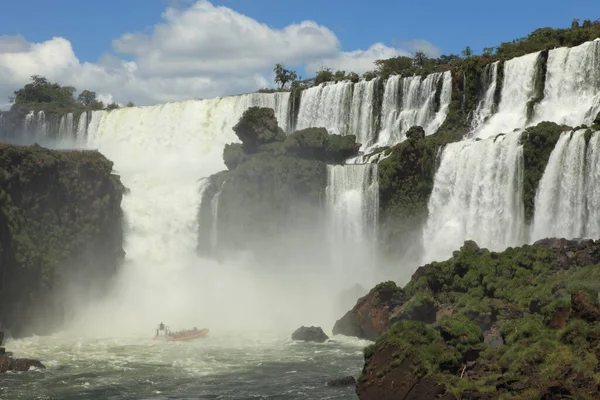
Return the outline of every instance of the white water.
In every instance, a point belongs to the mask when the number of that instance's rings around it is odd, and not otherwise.
[[[419,76],[415,76],[402,78],[398,76],[391,76],[386,83],[383,96],[381,120],[382,128],[379,133],[379,137],[376,146],[390,146],[405,140],[405,134],[410,127],[417,125],[424,127],[427,136],[436,132],[446,118],[451,97],[452,74],[448,72],[430,74],[424,79]],[[434,109],[436,92],[440,79],[443,80],[440,98],[440,108],[438,112]]]
[[[522,147],[519,143],[520,134],[513,133],[493,139],[479,140],[470,140],[449,144],[443,151],[441,163],[435,177],[433,190],[428,205],[429,216],[424,231],[423,238],[425,251],[424,262],[445,260],[467,240],[474,240],[478,245],[494,250],[502,250],[506,247],[523,243],[525,239],[524,209],[522,201]]]
[[[208,100],[171,103],[152,107],[131,107],[108,112],[93,112],[87,131],[86,147],[98,149],[115,163],[115,171],[130,191],[123,199],[126,262],[116,283],[115,289],[106,302],[95,305],[74,322],[74,328],[94,334],[123,334],[130,335],[148,334],[161,319],[166,319],[173,328],[200,325],[223,329],[291,329],[303,324],[319,324],[326,327],[336,320],[322,305],[331,294],[311,286],[311,301],[306,300],[306,286],[288,276],[261,276],[253,270],[252,260],[231,260],[225,265],[195,256],[197,242],[197,211],[201,198],[199,179],[225,169],[222,159],[223,148],[226,143],[238,141],[231,128],[250,105],[266,105],[256,100],[272,95],[263,94],[259,96],[249,95]],[[288,309],[301,299],[292,316]]]
[[[374,137],[374,122],[375,117],[374,113],[375,91],[379,78],[368,81],[361,81],[355,84],[352,99],[350,118],[350,128],[349,133],[356,136],[356,141],[361,144],[361,148],[367,148],[372,144]]]
[[[600,238],[600,219],[599,184],[598,186],[600,159],[598,132],[593,135],[586,151],[585,130],[579,130],[575,132],[566,132],[562,134],[552,153],[536,194],[534,223],[531,232],[531,240],[533,241],[548,237],[561,237],[572,238],[587,237]]]
[[[471,122],[472,128],[474,132],[485,123],[487,119],[493,115],[494,111],[494,97],[497,86],[498,72],[499,60],[486,66],[482,76],[482,86],[486,88],[485,92],[482,99],[478,104]]]
[[[494,136],[500,133],[509,133],[516,129],[521,129],[525,127],[527,123],[527,103],[531,98],[534,92],[534,80],[536,63],[540,54],[541,53],[537,52],[509,60],[504,63],[504,76],[500,103],[498,107],[498,111],[473,135],[480,138],[485,138]]]
[[[573,48],[559,48],[549,51],[547,66],[547,74],[544,93],[544,99],[536,106],[534,119],[535,123],[543,121],[550,121],[575,127],[583,124],[590,125],[600,109],[600,38]]]
[[[349,130],[349,119],[352,101],[353,84],[349,81],[339,82],[340,83],[327,82],[315,87],[307,89],[302,92],[300,106],[296,126],[296,130],[306,129],[312,127],[321,127],[325,128],[332,134],[347,134]]]
[[[377,173],[377,164],[349,164],[345,165],[327,165],[328,183],[326,194],[330,232],[330,247],[333,253],[333,263],[338,269],[340,280],[349,279],[343,286],[348,287],[356,283],[364,285],[372,282],[374,262],[379,203],[379,191]]]

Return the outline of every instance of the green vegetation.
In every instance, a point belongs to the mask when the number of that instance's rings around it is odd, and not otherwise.
[[[240,250],[250,248],[260,251],[266,243],[284,237],[289,224],[308,224],[313,227],[319,224],[322,209],[321,204],[327,183],[326,162],[341,163],[348,157],[356,155],[359,147],[354,136],[329,135],[324,128],[312,128],[298,131],[286,136],[279,127],[273,109],[253,107],[246,110],[233,129],[242,142],[225,145],[223,155],[224,161],[229,170],[210,176],[210,186],[205,191],[199,213],[201,227],[199,235],[199,251],[206,252],[214,250],[209,248],[213,223],[212,200],[218,192],[218,239],[219,245]]]
[[[380,227],[379,231],[387,254],[404,254],[410,251],[415,251],[420,244],[419,238],[414,236],[415,228],[421,226],[427,217],[427,203],[432,190],[435,171],[435,160],[438,147],[444,143],[440,135],[425,136],[422,127],[412,127],[407,133],[407,140],[385,151],[388,157],[379,162],[378,169],[380,212]]]
[[[96,151],[52,151],[36,145],[27,147],[0,144],[0,244],[0,262],[3,266],[0,275],[0,299],[5,306],[0,312],[0,318],[17,333],[31,316],[47,307],[49,327],[61,321],[60,310],[52,309],[50,304],[44,305],[51,294],[60,292],[69,279],[81,279],[80,283],[87,283],[90,288],[101,285],[114,274],[122,256],[121,208],[120,204],[124,189],[121,184],[118,176],[112,175],[112,163]]]
[[[521,140],[523,147],[524,170],[523,177],[523,198],[526,220],[531,221],[534,213],[535,197],[539,183],[542,177],[548,162],[550,155],[556,144],[562,132],[572,129],[570,127],[560,126],[551,122],[543,122],[535,126],[528,128],[522,135]]]
[[[282,90],[289,81],[291,85],[298,78],[297,73],[294,71],[286,69],[282,64],[276,64],[273,70],[275,74],[275,83],[279,85],[279,89]]]
[[[598,300],[600,285],[600,242],[568,242],[564,240],[510,249],[500,253],[480,249],[474,242],[468,242],[448,260],[420,267],[403,291],[408,299],[428,291],[432,294],[438,310],[450,307],[452,314],[438,320],[438,325],[428,325],[414,321],[400,321],[395,323],[372,345],[365,349],[365,363],[360,382],[381,387],[394,384],[385,380],[388,374],[395,382],[421,380],[428,376],[459,398],[468,393],[488,393],[494,398],[517,399],[540,399],[559,389],[573,398],[591,399],[596,392],[600,379],[597,372],[600,367],[600,306]],[[483,330],[488,336],[495,330],[501,343],[493,347],[485,344]]]
[[[73,96],[77,88],[70,86],[62,86],[57,83],[52,83],[42,76],[34,75],[31,78],[32,82],[27,84],[22,88],[15,91],[15,96],[10,99],[13,104],[10,111],[20,113],[26,113],[30,111],[38,111],[42,110],[49,114],[53,113],[62,114],[70,112],[89,110],[114,109],[120,107],[113,103],[105,106],[102,102],[96,99],[96,93],[88,90],[83,90],[78,96],[76,100]],[[127,107],[133,106],[133,102],[128,102]]]

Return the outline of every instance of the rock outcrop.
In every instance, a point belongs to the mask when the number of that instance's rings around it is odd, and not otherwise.
[[[77,283],[80,293],[92,296],[102,292],[106,283],[114,276],[124,255],[122,244],[122,213],[120,205],[124,190],[118,176],[112,173],[112,163],[97,151],[54,151],[37,146],[19,146],[0,144],[0,305],[0,327],[11,330],[13,337],[31,333],[44,334],[62,322],[63,315],[68,305],[63,297],[71,283]]]
[[[352,376],[347,376],[345,377],[331,380],[327,382],[327,386],[332,387],[340,387],[355,386],[356,384],[356,379]]]
[[[325,129],[315,128],[301,130],[285,136],[278,125],[272,109],[252,107],[245,112],[233,129],[242,142],[225,145],[223,156],[227,169],[210,177],[208,186],[204,190],[199,212],[198,251],[203,254],[228,254],[233,249],[238,251],[249,250],[254,252],[258,258],[267,257],[274,259],[286,257],[290,250],[296,250],[294,235],[302,235],[302,245],[310,247],[324,242],[314,234],[324,231],[318,228],[324,219],[322,205],[327,184],[327,163],[342,162],[346,158],[357,154],[358,148],[354,136],[329,135]]]
[[[394,282],[389,281],[378,285],[374,288],[365,296],[359,299],[357,303],[352,310],[348,311],[340,320],[336,321],[333,330],[334,335],[354,336],[360,338],[370,340],[375,340],[389,327],[391,315],[397,308],[403,304],[406,298],[402,289],[398,288]]]
[[[529,246],[514,248],[498,253],[479,248],[474,242],[468,242],[447,261],[423,266],[416,271],[408,285],[402,289],[404,303],[394,305],[396,310],[404,310],[411,301],[423,304],[426,298],[436,317],[423,318],[419,313],[404,313],[404,318],[394,321],[396,313],[388,311],[389,304],[370,310],[371,315],[386,313],[388,326],[374,344],[365,349],[365,365],[357,383],[357,392],[361,400],[380,399],[522,399],[595,398],[600,389],[595,376],[600,364],[600,304],[598,298],[600,285],[600,241],[582,240],[546,239]]]
[[[10,371],[14,371],[23,372],[28,371],[32,368],[45,369],[45,367],[40,361],[31,359],[23,359],[13,358],[11,353],[6,353],[4,347],[1,348],[4,336],[4,332],[0,330],[0,373],[4,373]]]
[[[294,340],[310,342],[323,343],[329,339],[329,338],[324,332],[321,327],[316,327],[314,326],[308,327],[303,326],[294,331],[291,338]]]

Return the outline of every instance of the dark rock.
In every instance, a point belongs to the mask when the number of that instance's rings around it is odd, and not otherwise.
[[[0,373],[4,373],[8,371],[13,371],[24,372],[29,371],[32,367],[40,369],[45,369],[45,366],[41,362],[37,360],[27,359],[16,359],[11,357],[5,356],[0,356]]]
[[[365,296],[359,299],[355,307],[344,315],[340,320],[336,321],[333,330],[334,335],[340,334],[347,336],[353,336],[369,340],[375,340],[383,331],[389,327],[390,321],[391,310],[401,305],[405,299],[404,292],[393,282],[390,281],[379,284],[374,288]]]
[[[0,347],[0,355],[2,355],[6,354],[5,348],[4,347]]]
[[[64,316],[75,304],[59,301],[69,283],[76,282],[80,293],[77,303],[86,302],[85,293],[91,297],[103,295],[124,258],[121,201],[125,190],[119,177],[113,173],[113,163],[97,151],[67,151],[49,150],[38,145],[19,146],[0,143],[0,269],[2,277],[0,281],[0,321],[17,337],[33,334],[48,334],[63,322]]]
[[[322,343],[328,340],[330,338],[323,332],[322,328],[318,327],[310,326],[312,327],[306,327],[302,326],[295,331],[292,335],[292,340],[297,340],[302,341]]]
[[[4,338],[4,332],[2,331],[0,331],[0,346],[2,345]]]
[[[347,377],[336,379],[331,380],[327,382],[327,386],[334,387],[341,387],[352,386],[356,385],[356,379],[352,376],[347,376]]]

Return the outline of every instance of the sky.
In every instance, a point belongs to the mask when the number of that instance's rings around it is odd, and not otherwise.
[[[259,87],[274,87],[272,68],[275,63],[283,63],[306,78],[322,67],[362,73],[373,69],[373,60],[411,54],[420,49],[430,56],[458,54],[468,45],[476,52],[525,35],[539,27],[568,27],[573,18],[597,20],[597,0],[505,0],[499,3],[470,0],[425,0],[421,1],[389,0],[211,0],[105,0],[101,1],[61,0],[21,0],[5,2],[0,13],[0,108],[13,92],[27,83],[31,75],[38,74],[58,83],[96,91],[101,100],[125,103],[130,100],[139,105],[149,105],[171,101],[211,97],[256,91]]]

